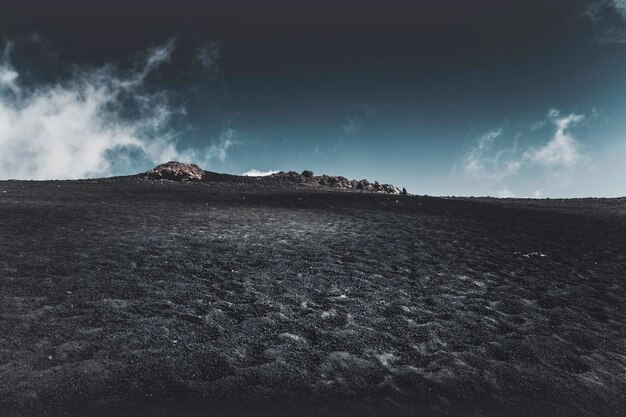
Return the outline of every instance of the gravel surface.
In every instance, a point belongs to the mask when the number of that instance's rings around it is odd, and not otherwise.
[[[270,414],[305,415],[624,416],[626,408],[626,200],[529,200],[451,199],[224,183],[182,183],[125,178],[116,180],[45,182],[0,181],[0,415],[5,416],[153,416]]]

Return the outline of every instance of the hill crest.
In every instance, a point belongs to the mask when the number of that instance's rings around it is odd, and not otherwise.
[[[357,180],[339,176],[331,176],[327,175],[315,176],[313,172],[308,170],[298,173],[294,171],[284,172],[283,171],[263,177],[251,177],[217,173],[204,170],[195,164],[189,164],[176,161],[170,161],[159,165],[151,170],[139,175],[140,177],[150,180],[167,180],[183,182],[207,182],[239,180],[252,183],[267,184],[294,184],[300,186],[314,188],[335,188],[345,190],[356,190],[392,194],[407,194],[406,189],[401,189],[391,184],[382,184],[377,181],[371,182],[366,179]]]

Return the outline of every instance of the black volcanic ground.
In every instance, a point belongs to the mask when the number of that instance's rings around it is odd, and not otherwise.
[[[542,201],[448,199],[288,187],[273,188],[231,183],[184,183],[130,179],[60,182],[0,182],[0,416],[72,415],[77,416],[173,416],[279,412],[295,415],[332,414],[377,415],[623,416],[626,409],[626,200],[546,200]]]

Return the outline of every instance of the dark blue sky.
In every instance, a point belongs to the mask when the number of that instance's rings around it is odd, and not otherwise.
[[[187,159],[211,170],[240,174],[249,170],[304,170],[379,180],[407,187],[412,193],[440,195],[550,196],[613,196],[626,194],[625,91],[626,3],[621,0],[567,1],[458,1],[316,2],[307,6],[284,1],[254,2],[242,1],[61,1],[6,0],[0,8],[0,29],[6,48],[0,67],[0,155],[4,155],[0,177],[48,178],[121,174],[146,169],[165,158]]]

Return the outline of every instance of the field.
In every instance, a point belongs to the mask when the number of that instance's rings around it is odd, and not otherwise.
[[[453,199],[289,187],[257,187],[252,184],[171,182],[123,178],[110,180],[47,182],[0,181],[0,416],[168,416],[283,413],[289,415],[616,416],[626,414],[626,200],[531,200]]]

